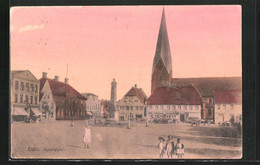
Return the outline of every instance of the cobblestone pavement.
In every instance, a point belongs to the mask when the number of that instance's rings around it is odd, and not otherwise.
[[[31,123],[11,123],[11,154],[13,158],[36,158],[47,159],[45,158],[56,159],[158,159],[157,140],[158,136],[164,136],[165,138],[169,135],[173,135],[175,143],[177,138],[181,138],[182,143],[185,145],[185,154],[182,159],[223,159],[227,158],[232,159],[236,159],[241,158],[242,150],[242,139],[233,137],[223,137],[219,135],[213,136],[209,134],[206,134],[202,131],[213,131],[219,127],[215,126],[208,126],[192,127],[186,124],[171,125],[157,124],[149,124],[149,127],[145,127],[145,124],[136,124],[129,129],[124,126],[120,127],[103,126],[92,126],[92,142],[89,149],[83,148],[82,137],[85,125],[85,121],[75,121],[75,125],[71,128],[70,121],[52,121],[54,122]],[[168,159],[165,154],[163,159]],[[174,155],[173,159],[177,159],[175,155]]]

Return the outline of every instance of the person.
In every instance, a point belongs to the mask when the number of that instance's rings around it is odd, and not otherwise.
[[[175,149],[176,147],[176,153],[178,157],[178,158],[182,158],[182,155],[184,155],[184,144],[181,143],[179,138],[178,137],[177,141]]]
[[[174,153],[174,145],[173,136],[169,135],[168,138],[167,142],[166,143],[166,148],[165,146],[166,150],[166,153],[169,159],[170,156],[171,157],[171,159]]]
[[[89,148],[89,146],[92,140],[91,137],[92,139],[91,134],[91,128],[88,124],[88,122],[86,122],[86,126],[83,133],[83,138],[84,148]]]
[[[165,144],[164,143],[165,139],[162,137],[158,137],[159,143],[158,144],[159,158],[163,158],[163,156],[165,148]]]

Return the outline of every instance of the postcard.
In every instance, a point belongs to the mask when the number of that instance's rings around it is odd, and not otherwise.
[[[160,5],[156,6],[141,5],[136,6],[23,6],[10,8],[10,118],[10,155],[11,159],[178,159],[242,159],[242,11],[240,5]]]

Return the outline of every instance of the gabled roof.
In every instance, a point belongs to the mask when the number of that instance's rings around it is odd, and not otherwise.
[[[215,102],[216,104],[221,103],[230,104],[235,103],[242,104],[242,90],[215,90]]]
[[[214,90],[219,89],[227,90],[242,89],[242,78],[240,77],[212,77],[208,78],[173,78],[172,81],[173,85],[181,86],[185,85],[194,84],[199,91],[200,93],[203,97],[207,97],[209,96],[213,97],[214,94]]]
[[[173,87],[174,88],[166,87],[160,87],[155,89],[155,90],[149,98],[148,97],[147,104],[150,105],[162,105],[160,104],[167,105],[200,105],[202,101],[202,99],[199,93],[194,86],[190,85],[191,86]]]
[[[127,96],[137,96],[140,101],[144,104],[147,99],[147,97],[143,90],[142,89],[142,88],[133,87],[124,95]]]
[[[67,93],[72,95],[77,96],[78,99],[81,99],[88,100],[83,96],[81,94],[68,84],[54,80],[46,78],[41,78],[40,81],[40,89],[41,91],[46,81],[48,80],[52,93],[55,96],[66,96]]]
[[[160,29],[159,31],[157,43],[155,56],[154,56],[152,72],[154,72],[154,70],[159,60],[161,59],[164,64],[165,67],[168,73],[170,73],[172,70],[172,62],[170,48],[167,31],[166,22],[164,11],[164,8],[163,10],[162,16],[161,20]]]
[[[27,72],[27,79],[28,77],[28,72],[30,74],[32,78],[36,81],[38,81],[38,79],[29,71],[31,70],[13,70],[12,72],[11,70],[11,75],[14,76],[22,76],[22,73]]]

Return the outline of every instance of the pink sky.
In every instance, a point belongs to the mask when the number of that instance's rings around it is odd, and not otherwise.
[[[66,75],[66,66],[69,65],[69,82],[74,88],[80,92],[90,92],[98,95],[100,99],[110,99],[110,85],[113,78],[117,80],[118,99],[121,99],[126,92],[135,84],[139,87],[143,88],[148,97],[150,97],[152,64],[155,53],[156,46],[163,6],[84,6],[82,7],[16,7],[11,9],[10,21],[11,41],[11,70],[25,70],[29,69],[38,79],[42,77],[42,72],[48,72],[48,77],[53,79],[55,75],[59,75],[62,82]],[[164,6],[172,59],[173,78],[190,77],[203,77],[242,76],[241,53],[241,29],[241,6],[237,5],[227,5],[223,6],[208,5],[206,6]]]

